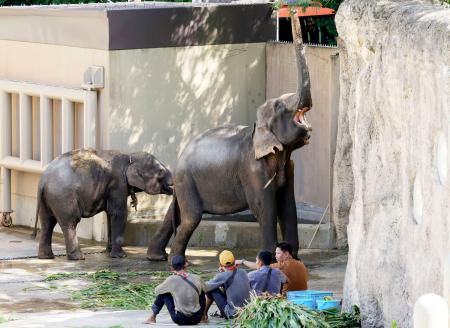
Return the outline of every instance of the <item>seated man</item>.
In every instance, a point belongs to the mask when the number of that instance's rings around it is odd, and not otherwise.
[[[272,257],[272,253],[264,250],[259,252],[256,258],[256,265],[258,269],[249,273],[248,276],[250,283],[251,288],[259,295],[265,292],[272,294],[280,294],[282,290],[282,285],[286,283],[287,279],[285,275],[278,269],[269,267],[271,263]]]
[[[207,320],[209,308],[214,300],[222,316],[228,319],[234,317],[236,311],[236,307],[242,307],[249,298],[250,296],[250,286],[247,274],[243,269],[238,269],[235,265],[235,261],[232,252],[225,250],[219,255],[220,267],[219,269],[222,273],[217,274],[214,278],[206,283],[207,295],[205,314],[204,321]]]
[[[156,323],[156,317],[165,304],[172,319],[177,325],[195,325],[199,323],[203,316],[205,305],[205,287],[199,276],[185,272],[187,266],[184,255],[175,255],[172,259],[171,264],[174,274],[166,279],[163,283],[156,287],[155,292],[157,296],[152,307],[152,313],[145,323],[149,324]]]
[[[307,269],[303,263],[293,258],[293,250],[292,245],[286,242],[281,242],[277,245],[275,255],[277,262],[271,265],[272,268],[278,268],[287,276],[288,282],[283,285],[283,295],[288,291],[293,291],[306,290],[308,289],[307,285],[308,275]],[[243,264],[249,268],[256,269],[256,262],[252,262],[244,260],[237,260],[236,265]]]

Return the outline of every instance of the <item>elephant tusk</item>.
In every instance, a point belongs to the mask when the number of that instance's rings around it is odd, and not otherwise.
[[[274,179],[276,176],[277,172],[275,172],[271,179],[266,183],[263,189],[265,190],[270,184]]]

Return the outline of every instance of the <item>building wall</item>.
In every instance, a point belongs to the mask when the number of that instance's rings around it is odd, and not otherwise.
[[[170,167],[174,165],[177,158],[190,140],[207,129],[230,123],[241,124],[252,124],[256,117],[256,108],[265,101],[265,43],[222,45],[112,51],[110,56],[111,78],[108,82],[111,91],[110,128],[109,137],[111,145],[120,149],[132,151],[148,151],[154,154]]]
[[[265,57],[265,43],[253,43],[147,49],[111,51],[109,88],[111,92],[109,135],[110,145],[114,148],[130,151],[147,151],[153,154],[172,170],[177,158],[191,139],[208,129],[227,124],[253,124],[256,118],[256,108],[265,101]],[[147,196],[140,194],[139,199],[139,210],[166,207],[172,197],[162,196]]]
[[[109,80],[109,51],[45,44],[0,40],[0,79],[28,82],[73,88],[80,88],[83,81],[83,74],[89,66],[105,66],[105,80]],[[12,171],[11,189],[12,193],[13,223],[17,225],[34,226],[34,222],[36,207],[36,194],[39,175],[24,172]],[[99,125],[98,143],[101,148],[109,143],[107,130],[109,106],[109,93],[108,84],[99,93],[99,120],[105,123]],[[105,232],[102,214],[93,220],[82,220],[78,229],[79,237],[101,240],[105,237]],[[18,116],[18,107],[15,100],[18,96],[13,96],[13,150],[13,154],[18,152],[18,123],[15,119],[15,112]],[[38,118],[38,101],[33,104],[33,118]],[[60,110],[60,102],[55,102],[54,120],[58,118],[58,107]],[[34,136],[37,137],[39,129],[37,121],[33,121]],[[33,148],[33,157],[37,158],[39,154],[39,146]],[[55,231],[60,231],[58,225]],[[57,128],[53,132],[58,134]],[[56,142],[55,149],[59,148]]]
[[[339,87],[337,82],[339,77],[338,60],[338,49],[318,46],[306,46],[307,63],[310,74],[312,99],[313,105],[312,109],[307,115],[307,119],[311,124],[313,129],[310,144],[294,152],[292,158],[295,163],[295,194],[297,202],[305,202],[325,209],[331,202],[333,161],[336,142],[335,136],[337,125],[336,119],[338,108]],[[289,92],[297,92],[297,73],[295,61],[295,54],[293,44],[285,43],[267,43],[267,98],[273,98]]]
[[[111,51],[95,50],[53,45],[32,44],[20,42],[0,41],[0,78],[71,87],[80,87],[85,68],[93,65],[105,67],[105,88],[100,91],[99,110],[99,148],[120,150],[126,152],[148,150],[169,167],[173,168],[178,155],[193,137],[210,128],[229,123],[242,124],[252,124],[256,116],[256,108],[265,101],[265,43],[201,46]],[[34,227],[38,175],[14,171],[12,175],[12,199],[14,224]],[[102,240],[106,237],[104,217],[100,215],[96,220],[82,220],[78,232],[80,237]],[[139,195],[139,211],[151,208],[165,208],[172,198],[165,196],[154,197]],[[13,153],[18,143],[18,130],[13,128]],[[13,113],[18,111],[17,105]]]

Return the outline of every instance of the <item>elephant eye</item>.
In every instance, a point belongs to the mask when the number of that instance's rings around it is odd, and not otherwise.
[[[158,179],[162,179],[164,175],[164,170],[162,169],[160,169],[158,170],[156,175]]]

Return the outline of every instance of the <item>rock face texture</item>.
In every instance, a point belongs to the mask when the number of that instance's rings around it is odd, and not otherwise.
[[[338,139],[334,170],[334,209],[337,238],[341,246],[349,245],[349,256],[344,289],[344,306],[348,308],[352,303],[361,306],[364,327],[389,327],[394,319],[400,327],[411,327],[414,302],[422,295],[428,293],[443,294],[445,260],[450,251],[450,168],[448,156],[450,141],[450,8],[429,2],[390,0],[347,0],[341,6],[336,17],[338,30],[341,39],[341,92]]]

